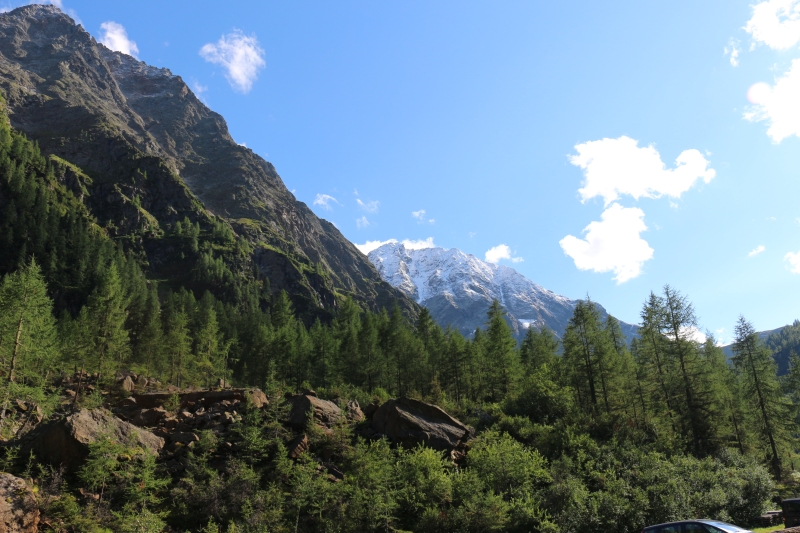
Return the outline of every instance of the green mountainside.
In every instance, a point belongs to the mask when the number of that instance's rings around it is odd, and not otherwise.
[[[31,5],[0,16],[0,87],[5,91],[11,124],[37,142],[42,152],[58,157],[64,166],[75,165],[87,179],[66,177],[61,181],[77,195],[108,234],[135,254],[149,277],[169,281],[174,289],[187,283],[184,275],[197,265],[196,258],[186,258],[182,264],[173,263],[175,226],[186,218],[207,234],[222,224],[244,241],[239,248],[244,256],[233,262],[204,249],[204,260],[222,259],[228,269],[263,281],[267,298],[285,289],[297,309],[309,324],[318,316],[328,321],[345,295],[374,311],[398,304],[407,316],[415,316],[418,306],[380,279],[370,262],[330,223],[318,218],[288,191],[272,165],[230,138],[224,119],[200,102],[179,76],[147,65],[121,53],[110,51],[54,6]]]
[[[8,98],[0,101],[0,502],[0,531],[108,533],[412,532],[417,533],[637,533],[650,524],[702,516],[752,526],[774,501],[800,491],[800,365],[795,357],[782,377],[771,352],[793,351],[798,323],[765,342],[743,317],[736,325],[731,358],[711,338],[699,344],[692,333],[700,327],[689,298],[669,286],[645,298],[637,337],[627,345],[619,322],[588,299],[577,302],[560,340],[548,329],[528,328],[521,343],[516,342],[499,300],[491,304],[482,327],[471,338],[437,325],[429,314],[379,280],[364,256],[288,193],[270,165],[229,139],[221,119],[199,103],[178,78],[107,50],[53,6],[28,6],[0,15],[0,83]]]

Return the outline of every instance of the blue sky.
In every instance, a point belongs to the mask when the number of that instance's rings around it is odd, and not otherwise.
[[[759,330],[782,326],[800,315],[800,60],[800,0],[774,0],[493,2],[243,2],[112,2],[64,0],[59,4],[97,38],[183,77],[212,109],[225,116],[233,136],[274,164],[289,189],[356,244],[393,239],[431,242],[507,264],[548,289],[573,298],[589,295],[623,320],[634,323],[649,292],[669,283],[693,300],[702,327],[729,342],[736,317],[742,312]]]

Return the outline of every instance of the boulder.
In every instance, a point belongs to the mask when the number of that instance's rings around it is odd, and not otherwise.
[[[24,480],[7,473],[0,473],[0,533],[37,533],[40,514],[34,493]]]
[[[365,416],[364,415],[357,400],[346,401],[346,400],[340,398],[335,400],[335,402],[343,411],[347,419],[352,422],[359,422],[363,420]]]
[[[259,389],[254,389],[250,392],[249,397],[250,401],[253,407],[259,409],[266,405],[270,404],[265,393]]]
[[[291,410],[289,416],[289,424],[296,428],[302,429],[306,425],[308,411],[313,410],[314,420],[320,425],[329,428],[337,422],[342,416],[341,409],[333,402],[321,399],[315,396],[303,395],[295,395],[287,399],[291,406]]]
[[[144,409],[138,412],[131,421],[134,425],[141,427],[154,427],[160,424],[161,421],[165,419],[168,415],[166,409],[160,408]]]
[[[32,450],[43,460],[55,466],[64,465],[68,472],[75,472],[83,464],[89,453],[89,445],[106,436],[118,442],[136,445],[157,455],[164,445],[164,440],[148,431],[139,428],[134,425],[116,418],[112,413],[102,408],[90,410],[84,409],[64,418],[53,421],[37,428],[25,450],[25,454]]]
[[[372,419],[372,427],[375,431],[386,435],[392,442],[409,446],[420,444],[439,450],[452,450],[471,436],[469,428],[437,406],[409,398],[399,398],[387,401],[376,411]]]
[[[167,391],[143,393],[137,393],[133,394],[137,404],[143,408],[149,408],[160,407],[176,393],[179,398],[181,408],[185,407],[191,403],[195,405],[202,405],[207,408],[215,403],[226,400],[231,401],[244,401],[248,394],[252,397],[260,394],[266,400],[264,393],[258,389],[230,389],[214,391],[180,391],[167,389]]]
[[[374,415],[378,410],[379,408],[379,404],[377,403],[369,403],[371,404],[365,406],[362,411],[365,417],[369,419],[372,419]]]
[[[306,435],[302,434],[292,440],[288,447],[288,454],[289,458],[294,459],[298,458],[306,451],[310,448],[310,444]]]
[[[135,384],[131,376],[127,376],[120,382],[119,386],[121,391],[129,392],[133,392],[135,388]]]

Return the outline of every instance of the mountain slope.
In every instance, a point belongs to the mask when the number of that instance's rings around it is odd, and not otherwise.
[[[248,261],[259,276],[268,281],[271,294],[286,288],[299,311],[307,316],[326,314],[337,307],[337,299],[348,294],[369,308],[390,307],[397,300],[406,313],[415,314],[415,304],[381,280],[373,266],[332,224],[316,217],[312,211],[289,192],[272,165],[231,138],[223,118],[206,107],[180,78],[166,69],[157,69],[126,55],[109,50],[54,6],[30,5],[0,15],[0,87],[5,91],[12,125],[38,142],[42,150],[81,167],[93,179],[87,203],[109,233],[140,254],[154,277],[167,274],[158,270],[168,247],[161,237],[186,217],[206,231],[222,219],[251,244]]]
[[[494,299],[499,300],[508,314],[509,323],[518,339],[524,336],[526,328],[533,326],[546,326],[561,337],[578,302],[556,294],[532,282],[511,268],[486,262],[456,249],[430,248],[416,250],[408,249],[401,243],[387,243],[369,253],[368,257],[385,280],[428,309],[434,318],[443,326],[449,325],[468,335],[484,325],[488,308]],[[635,333],[637,327],[624,323],[620,323],[628,339]],[[608,313],[598,305],[603,317]]]

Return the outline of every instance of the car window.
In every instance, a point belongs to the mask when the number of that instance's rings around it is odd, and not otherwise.
[[[654,531],[656,532],[654,533],[681,533],[680,526],[679,524],[675,524],[677,525],[673,525],[663,526]]]

